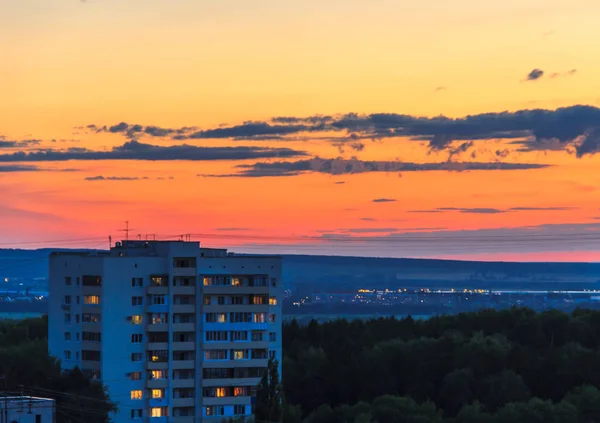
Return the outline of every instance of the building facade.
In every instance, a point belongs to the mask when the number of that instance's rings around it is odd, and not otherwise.
[[[222,250],[201,248],[198,242],[124,241],[104,253],[56,252],[50,256],[49,311],[49,353],[61,359],[64,369],[78,367],[107,386],[111,399],[118,404],[119,410],[112,418],[115,423],[143,420],[154,423],[218,422],[232,416],[250,416],[259,380],[271,357],[281,362],[282,289],[280,257],[234,255]]]
[[[55,423],[56,409],[54,399],[26,396],[0,396],[0,422],[5,423]]]

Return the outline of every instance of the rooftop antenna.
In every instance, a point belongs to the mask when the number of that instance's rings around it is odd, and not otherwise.
[[[108,238],[109,240],[109,250],[112,249],[112,237],[110,234]]]
[[[129,228],[129,221],[126,221],[125,224],[125,229],[120,229],[119,232],[125,232],[125,238],[128,242],[129,238],[129,233],[134,229]]]

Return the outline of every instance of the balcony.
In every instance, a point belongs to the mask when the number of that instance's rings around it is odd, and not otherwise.
[[[196,267],[173,267],[172,272],[172,276],[175,277],[194,277],[197,275],[197,271]]]
[[[147,311],[151,313],[168,313],[169,311],[169,305],[167,304],[152,304],[147,306]]]
[[[260,330],[268,330],[268,323],[265,322],[261,323],[256,323],[250,322],[248,323],[245,322],[241,323],[203,323],[203,331],[237,331]]]
[[[147,345],[147,349],[150,351],[169,350],[169,343],[167,342],[150,342]]]
[[[166,416],[163,416],[159,417],[149,417],[147,421],[150,423],[168,423],[169,419],[170,418]]]
[[[197,289],[193,286],[174,286],[170,289],[173,294],[182,295],[195,295]]]
[[[167,361],[161,362],[157,362],[147,361],[146,364],[146,368],[149,370],[168,370],[169,366],[169,362]]]
[[[191,351],[195,350],[195,342],[175,342],[171,345],[173,345],[173,351]]]
[[[174,304],[173,307],[173,313],[194,313],[196,312],[196,308],[194,304]]]
[[[165,397],[161,398],[151,398],[148,400],[148,404],[150,408],[160,407],[164,407],[169,405],[169,399],[167,395],[165,393]]]
[[[195,330],[195,323],[173,323],[172,328],[174,333],[175,332],[194,332]]]
[[[167,286],[159,286],[149,285],[146,290],[148,295],[167,295],[169,291],[169,287]]]
[[[195,381],[194,377],[189,379],[173,379],[172,382],[172,387],[175,388],[194,388],[195,386]],[[220,385],[215,385],[218,386],[222,386]]]
[[[191,397],[189,398],[173,398],[172,401],[172,406],[175,407],[193,407],[195,404],[195,398]]]
[[[197,421],[199,421],[193,416],[178,416],[176,417],[172,417],[170,420],[171,423],[193,423]],[[150,423],[154,423],[151,419]]]
[[[148,379],[146,383],[146,387],[149,389],[164,389],[169,387],[169,380],[167,379]]]
[[[193,360],[174,360],[170,363],[172,364],[172,369],[194,369],[195,367],[195,361]]]
[[[206,295],[224,294],[231,295],[238,295],[261,294],[269,294],[271,288],[267,286],[265,287],[251,287],[243,286],[221,285],[208,285],[203,287],[203,293]]]
[[[146,327],[148,332],[168,332],[169,330],[169,324],[167,323],[163,323],[159,324],[150,324]]]

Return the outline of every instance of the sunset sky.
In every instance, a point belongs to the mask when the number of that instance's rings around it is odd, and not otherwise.
[[[0,11],[0,247],[107,247],[109,234],[115,240],[124,236],[121,230],[129,220],[132,237],[154,234],[161,240],[188,233],[207,246],[231,246],[235,251],[472,259],[600,261],[600,61],[598,57],[600,2],[596,0],[106,0],[1,0]]]

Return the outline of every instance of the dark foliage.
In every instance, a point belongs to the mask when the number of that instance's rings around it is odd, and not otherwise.
[[[79,422],[83,420],[87,423],[109,423],[108,414],[117,407],[111,402],[103,385],[88,378],[77,368],[69,372],[63,372],[58,360],[48,355],[47,335],[48,331],[47,317],[37,319],[29,319],[16,322],[12,321],[0,321],[0,375],[3,379],[0,383],[0,389],[10,392],[56,399],[57,423]]]
[[[294,320],[284,326],[284,354],[283,369],[285,398],[294,408],[284,410],[284,422],[370,422],[431,422],[450,421],[459,423],[550,422],[600,422],[600,393],[596,387],[600,386],[600,312],[580,309],[568,314],[552,310],[537,314],[531,310],[516,308],[502,311],[488,310],[416,321],[409,317],[401,320],[391,318],[366,321],[337,321],[321,324],[313,322],[301,328]]]

